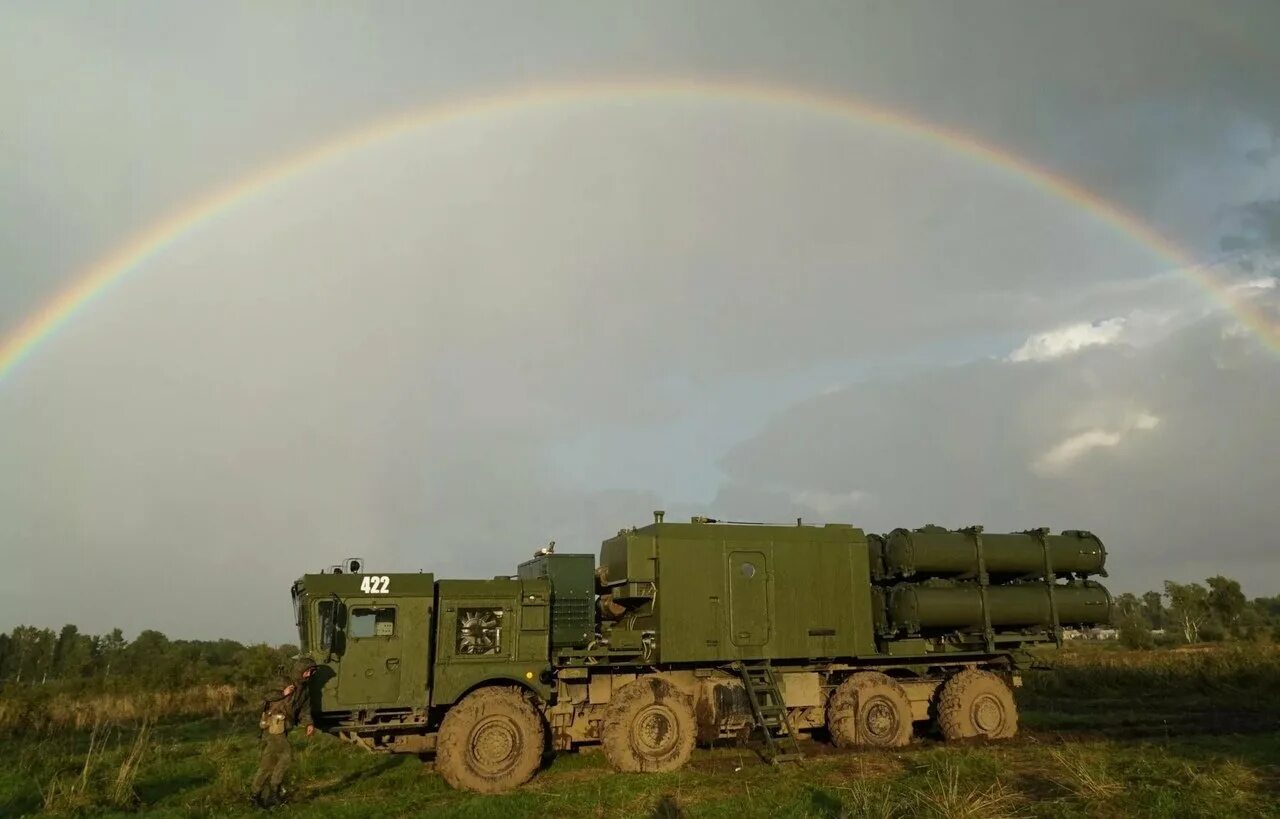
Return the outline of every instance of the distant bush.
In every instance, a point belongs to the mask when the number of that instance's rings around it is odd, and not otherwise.
[[[1135,616],[1124,616],[1119,623],[1119,643],[1124,647],[1130,649],[1151,649],[1155,647],[1155,638],[1150,627],[1146,624],[1145,620]]]
[[[1183,648],[1110,652],[1065,650],[1046,657],[1048,667],[1028,672],[1024,679],[1025,690],[1033,696],[1113,696],[1134,697],[1190,694],[1251,695],[1268,702],[1280,688],[1280,649],[1270,645],[1237,645],[1230,646],[1188,646]]]
[[[223,716],[245,705],[243,691],[255,692],[288,668],[297,649],[292,646],[246,645],[230,640],[171,640],[159,631],[145,630],[129,642],[118,628],[105,635],[82,634],[73,624],[56,631],[21,625],[6,634],[0,633],[0,734],[35,733],[68,729],[87,729],[97,724],[116,725],[176,717]]]
[[[1210,623],[1200,628],[1199,633],[1200,639],[1205,642],[1220,642],[1226,639],[1228,632],[1222,625],[1215,623]]]
[[[144,630],[130,642],[118,628],[102,636],[82,633],[70,623],[58,631],[22,625],[0,635],[0,696],[8,696],[16,689],[52,686],[63,692],[112,692],[169,691],[203,685],[258,685],[287,666],[297,650],[294,646],[247,645],[231,640],[172,640],[156,630]]]
[[[120,725],[184,717],[227,717],[251,705],[241,689],[228,685],[205,685],[170,691],[152,692],[73,693],[38,687],[8,691],[0,700],[0,734],[25,734],[72,730],[85,730],[102,725]]]

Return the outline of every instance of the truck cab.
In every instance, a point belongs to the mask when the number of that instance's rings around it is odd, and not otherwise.
[[[338,569],[301,577],[291,586],[301,651],[319,664],[313,680],[312,709],[318,726],[372,748],[411,750],[426,743],[424,730],[437,725],[444,709],[479,684],[505,680],[545,696],[549,695],[548,645],[550,584],[540,579],[438,580],[430,573],[375,574]]]

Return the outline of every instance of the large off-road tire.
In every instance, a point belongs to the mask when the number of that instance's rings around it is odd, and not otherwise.
[[[546,741],[546,734],[543,719],[522,690],[514,687],[490,687],[472,692],[451,708],[445,716],[438,735],[435,768],[455,788],[484,793],[497,793],[515,788],[527,781],[539,768]]]
[[[1016,704],[1011,690],[999,676],[991,672],[969,668],[952,676],[941,688],[936,705],[939,729],[947,741],[975,738],[1004,739],[1013,737],[1017,733],[1018,719]]]
[[[889,748],[905,746],[910,742],[912,735],[912,710],[910,701],[903,687],[886,674],[876,672],[857,672],[842,682],[829,699],[827,705],[827,726],[833,742],[840,748],[869,747]]]
[[[602,744],[605,755],[615,770],[625,772],[664,772],[677,770],[687,762],[694,746],[696,735],[695,716],[691,699],[668,682],[655,676],[636,680],[623,687],[613,696],[606,710],[602,735]]]

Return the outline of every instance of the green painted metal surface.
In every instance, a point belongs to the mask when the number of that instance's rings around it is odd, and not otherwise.
[[[972,534],[947,530],[940,527],[926,527],[916,530],[896,529],[888,535],[884,550],[886,576],[946,576],[978,572],[976,546]],[[984,562],[988,573],[1043,576],[1046,564],[1043,544],[1033,533],[981,533]],[[1089,532],[1069,531],[1059,535],[1045,535],[1053,573],[1104,574],[1106,552],[1100,540]]]
[[[976,626],[983,623],[982,596],[977,584],[932,585],[922,584],[900,584],[890,594],[890,620],[897,627],[910,633],[929,628],[950,629]],[[986,589],[992,627],[1033,626],[1049,626],[1053,624],[1049,587],[1040,581],[1019,584],[991,586]],[[1053,589],[1059,622],[1064,625],[1106,623],[1111,619],[1111,598],[1105,588],[1095,582],[1087,581],[1080,584],[1056,584]]]
[[[730,639],[733,645],[741,647],[762,647],[769,642],[772,615],[769,604],[769,583],[770,579],[769,558],[763,551],[747,551],[728,546],[727,574],[728,578],[730,608],[729,627]]]
[[[591,642],[595,629],[595,556],[591,554],[552,554],[538,556],[519,565],[517,574],[522,579],[545,579],[551,583],[551,645],[556,648],[565,647],[584,647]]]
[[[435,581],[432,574],[318,574],[303,576],[294,587],[301,600],[299,612],[305,619],[303,649],[319,662],[317,704],[321,710],[337,710],[425,706],[428,700],[430,649]]]
[[[481,682],[507,680],[528,686],[545,698],[550,696],[549,627],[550,583],[545,580],[442,580],[438,582],[436,648],[431,700],[434,705],[450,704]]]
[[[663,522],[621,534],[603,543],[600,557],[615,597],[632,602],[637,616],[625,620],[631,632],[653,631],[657,645],[656,662],[685,663],[747,659],[797,659],[864,656],[875,653],[870,602],[871,594],[866,540],[862,530],[847,526],[770,526]]]
[[[306,650],[320,663],[317,703],[321,711],[424,708],[429,704],[449,704],[475,685],[488,680],[509,680],[549,696],[550,583],[545,580],[486,580],[438,581],[431,574],[320,574],[305,576],[294,585],[305,617]]]

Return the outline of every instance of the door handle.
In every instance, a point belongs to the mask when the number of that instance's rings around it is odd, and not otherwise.
[[[386,667],[389,671],[393,671],[398,669],[399,663],[399,658],[388,658],[385,662]]]

